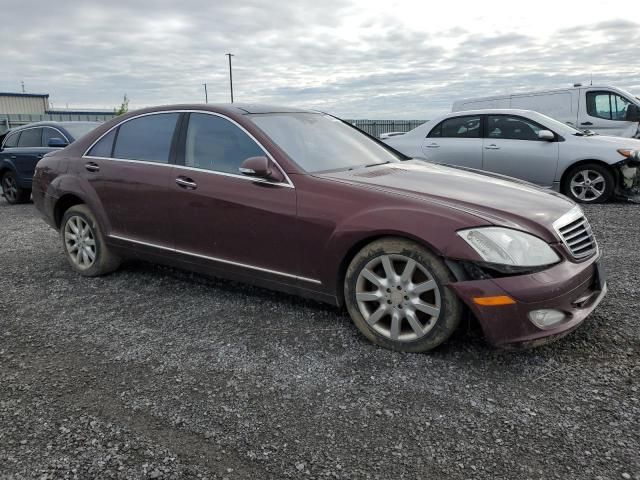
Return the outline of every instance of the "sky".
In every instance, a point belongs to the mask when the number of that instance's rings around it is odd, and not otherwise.
[[[540,89],[569,87],[576,82],[615,85],[640,96],[640,8],[637,1],[579,2],[537,0],[529,3],[520,2],[353,0],[160,0],[152,1],[0,0],[0,91],[20,92],[23,81],[27,93],[49,93],[53,109],[114,109],[127,94],[131,108],[174,103],[201,103],[205,100],[203,83],[207,83],[209,103],[229,102],[228,52],[233,53],[234,98],[237,102],[278,104],[323,110],[345,118],[392,119],[427,119],[450,110],[453,101],[465,98]]]

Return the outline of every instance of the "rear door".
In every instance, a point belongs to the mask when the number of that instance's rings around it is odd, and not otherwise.
[[[171,171],[174,137],[181,114],[177,112],[158,112],[128,119],[106,134],[90,148],[81,165],[81,174],[90,184],[100,202],[109,224],[107,228],[110,237],[142,245],[172,249],[171,230],[171,206],[169,201],[167,185]]]
[[[185,260],[199,263],[208,262],[209,268],[233,272],[237,275],[261,277],[272,281],[294,283],[298,267],[299,244],[297,235],[296,190],[288,178],[279,183],[242,175],[239,170],[241,163],[249,157],[269,155],[240,125],[220,115],[204,113],[190,113],[187,126],[184,132],[184,149],[173,172],[169,185],[172,208],[170,214],[175,240],[175,247]]]
[[[422,150],[426,159],[436,162],[482,169],[482,115],[468,115],[452,117],[444,120],[431,129],[424,140]]]
[[[626,120],[627,107],[634,102],[629,99],[617,93],[607,90],[585,89],[581,99],[583,103],[580,108],[578,128],[591,130],[603,135],[632,137],[636,134],[638,126],[637,122],[631,122]]]
[[[486,136],[483,141],[483,168],[488,171],[494,172],[518,178],[546,187],[552,186],[555,179],[558,163],[559,150],[557,141],[549,141],[538,139],[538,132],[545,127],[523,117],[508,115],[487,115]]]

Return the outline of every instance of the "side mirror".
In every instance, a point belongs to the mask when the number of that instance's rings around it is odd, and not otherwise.
[[[61,139],[63,138],[54,137],[49,139],[48,142],[47,146],[53,148],[63,148],[69,145],[68,144],[65,140]]]
[[[542,140],[551,141],[555,140],[555,135],[552,131],[548,130],[540,130],[538,133],[538,138]]]
[[[627,108],[625,118],[626,121],[635,122],[640,122],[640,109],[637,105],[633,104],[629,104]]]
[[[284,180],[282,173],[279,170],[267,156],[257,156],[255,157],[251,157],[244,160],[239,168],[239,170],[242,174],[253,177],[266,179],[280,182]]]

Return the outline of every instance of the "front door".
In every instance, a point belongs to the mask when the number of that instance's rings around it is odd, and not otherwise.
[[[185,260],[199,263],[206,262],[210,268],[234,272],[238,275],[255,276],[274,281],[293,283],[297,273],[299,248],[296,233],[296,190],[288,180],[276,183],[245,176],[238,171],[241,164],[248,157],[265,156],[265,151],[241,127],[225,118],[214,114],[190,113],[185,135],[182,165],[175,165],[169,187],[172,206],[171,215],[176,249]]]
[[[558,142],[539,139],[538,132],[546,128],[520,116],[497,115],[488,115],[486,133],[483,150],[483,166],[485,170],[510,176],[531,182],[546,187],[551,187],[555,179],[558,163],[559,148]]]
[[[631,100],[611,91],[603,90],[587,90],[582,98],[587,105],[581,105],[579,113],[579,118],[577,127],[583,130],[591,130],[602,135],[632,137],[637,133],[639,123],[626,120],[628,106],[632,104]]]

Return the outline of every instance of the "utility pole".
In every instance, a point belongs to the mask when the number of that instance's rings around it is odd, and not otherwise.
[[[208,103],[208,98],[207,87],[207,83],[203,83],[205,95],[205,103],[209,104]]]
[[[235,55],[228,53],[227,52],[226,56],[228,56],[229,62],[229,73],[230,87],[230,91],[231,103],[233,103],[234,102],[233,91],[232,68],[232,64],[231,57]]]

